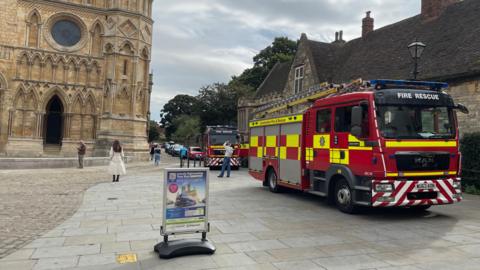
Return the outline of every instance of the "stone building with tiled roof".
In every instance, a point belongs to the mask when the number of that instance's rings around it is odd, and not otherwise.
[[[457,102],[465,104],[470,110],[469,116],[458,115],[462,132],[480,131],[480,122],[477,118],[480,114],[480,33],[480,0],[422,0],[422,9],[421,14],[381,28],[374,31],[374,21],[368,12],[362,23],[362,36],[347,42],[343,40],[342,32],[337,33],[335,41],[328,43],[309,40],[306,34],[302,34],[299,43],[297,53],[292,63],[279,64],[273,69],[257,91],[255,97],[248,100],[240,100],[238,110],[240,131],[248,132],[248,120],[254,117],[269,117],[269,108],[283,100],[298,100],[294,106],[288,106],[288,112],[300,112],[309,106],[310,102],[319,96],[321,85],[327,83],[345,83],[360,78],[367,80],[383,78],[388,79],[412,79],[413,61],[407,48],[415,40],[425,43],[427,47],[419,61],[419,80],[445,81],[450,84],[450,93]],[[289,66],[289,72],[284,70]]]

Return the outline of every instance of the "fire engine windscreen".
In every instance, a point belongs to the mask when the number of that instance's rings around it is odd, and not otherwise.
[[[381,134],[384,138],[401,139],[447,139],[455,137],[455,128],[452,110],[446,107],[424,107],[414,106],[410,107],[406,106],[379,106],[377,109],[377,114],[379,127]]]
[[[228,141],[233,144],[237,142],[236,134],[234,133],[230,133],[232,134],[210,134],[210,145],[222,145],[227,141]]]

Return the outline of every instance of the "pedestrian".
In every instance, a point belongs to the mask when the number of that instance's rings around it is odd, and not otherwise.
[[[115,140],[110,150],[110,158],[109,171],[113,176],[113,182],[119,182],[119,179],[120,175],[125,175],[126,173],[125,165],[123,160],[124,156],[123,148],[118,140]]]
[[[186,157],[187,159],[187,153],[188,151],[186,147],[184,146],[183,145],[181,149],[180,147],[180,167],[183,167],[183,161]]]
[[[230,177],[231,168],[230,161],[234,150],[229,141],[227,141],[223,144],[224,150],[225,148],[225,153],[223,162],[220,175],[217,176],[221,179],[224,175],[225,169],[227,170],[227,177]]]
[[[160,146],[157,145],[154,150],[154,154],[155,166],[158,166],[160,162],[161,156],[161,150]]]
[[[85,143],[81,140],[79,142],[79,147],[77,149],[78,157],[78,161],[79,165],[78,167],[79,169],[83,169],[84,157],[86,153],[86,147]]]
[[[150,155],[151,159],[150,160],[152,161],[154,157],[154,151],[156,147],[156,145],[152,143],[150,145]]]

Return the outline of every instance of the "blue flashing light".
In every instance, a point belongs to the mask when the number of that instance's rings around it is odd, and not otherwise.
[[[372,85],[377,89],[385,89],[395,87],[404,87],[408,88],[421,89],[440,90],[446,88],[448,88],[448,83],[436,82],[417,81],[397,80],[371,80],[370,83]]]

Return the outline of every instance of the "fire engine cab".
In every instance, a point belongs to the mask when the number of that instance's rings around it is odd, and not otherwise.
[[[236,127],[230,126],[207,126],[204,134],[203,135],[203,148],[205,152],[205,167],[209,167],[210,169],[215,168],[221,167],[224,159],[225,151],[223,144],[227,141],[231,143],[234,150],[233,154],[230,160],[230,164],[233,169],[238,169],[240,165],[239,156],[238,132]]]
[[[456,109],[468,114],[467,107],[456,103],[444,90],[449,86],[444,83],[408,81],[374,80],[347,87],[332,86],[337,92],[317,100],[302,114],[290,115],[269,119],[257,119],[250,122],[249,174],[259,180],[273,192],[278,192],[283,188],[291,188],[327,197],[343,212],[354,213],[359,206],[378,207],[405,207],[417,209],[426,209],[433,205],[459,203],[462,198],[460,181],[461,157],[459,150]]]

